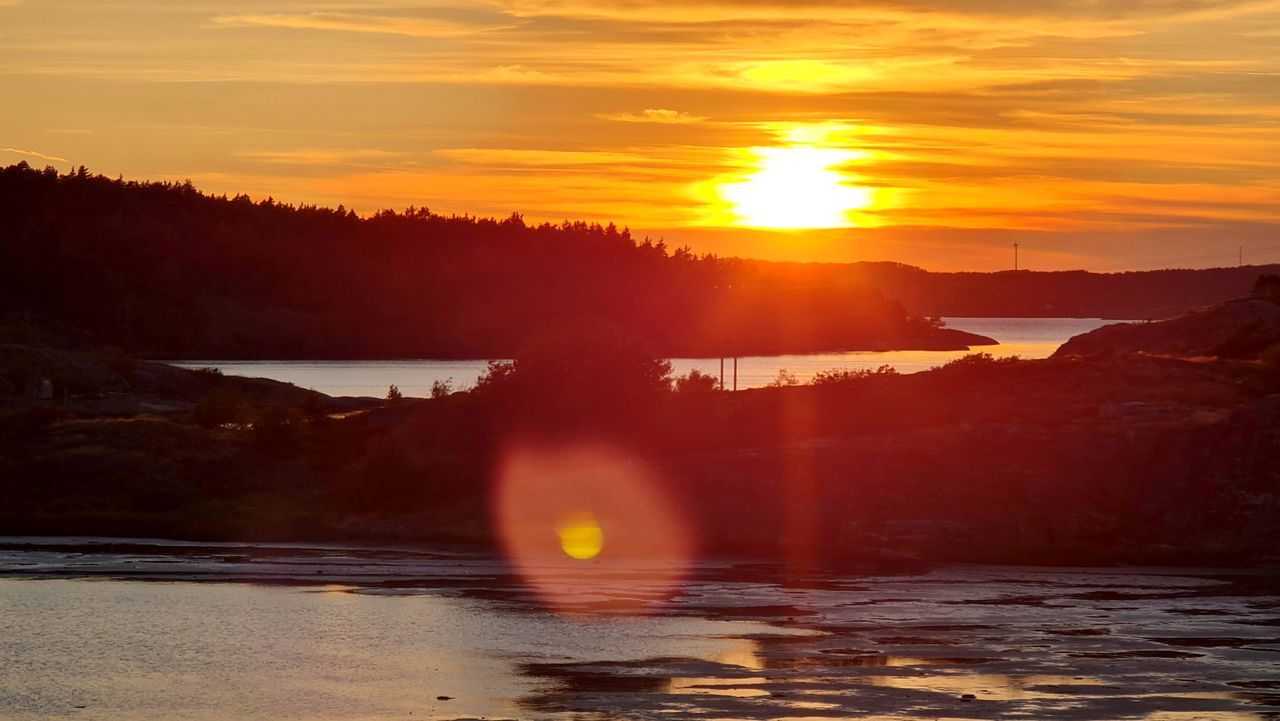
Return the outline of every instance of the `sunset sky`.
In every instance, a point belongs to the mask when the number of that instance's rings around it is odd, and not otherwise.
[[[610,221],[702,252],[795,260],[899,260],[932,269],[998,270],[1012,265],[1012,241],[1021,241],[1024,267],[1114,269],[1233,264],[1240,245],[1248,262],[1280,262],[1280,1],[1150,0],[949,0],[669,2],[658,0],[479,0],[434,3],[276,0],[0,0],[0,164],[85,165],[95,172],[134,179],[190,179],[205,190],[372,210],[413,205],[448,213]]]

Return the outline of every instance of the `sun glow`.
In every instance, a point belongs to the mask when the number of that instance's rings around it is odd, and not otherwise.
[[[783,145],[738,150],[746,171],[712,182],[716,211],[721,221],[739,227],[786,230],[853,227],[864,225],[857,212],[878,206],[877,190],[858,183],[858,178],[847,171],[848,164],[871,157],[867,152],[839,146],[836,141],[850,133],[848,126],[826,124],[790,125],[773,129]]]

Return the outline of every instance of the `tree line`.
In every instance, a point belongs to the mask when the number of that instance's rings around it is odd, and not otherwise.
[[[945,332],[861,283],[785,277],[756,262],[702,255],[607,224],[576,222],[529,224],[518,213],[501,219],[439,214],[424,208],[385,210],[363,217],[349,210],[202,193],[190,183],[125,181],[92,174],[82,167],[68,174],[20,163],[0,170],[0,309],[34,314],[89,332],[93,341],[156,357],[256,358],[509,357],[549,329],[599,322],[632,336],[659,355],[723,355],[880,347],[934,347]]]

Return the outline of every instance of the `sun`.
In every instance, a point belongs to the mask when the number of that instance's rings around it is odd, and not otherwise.
[[[717,190],[737,226],[767,229],[811,229],[853,227],[858,225],[853,216],[854,212],[871,208],[876,202],[874,190],[856,185],[838,168],[866,156],[855,150],[802,146],[753,148],[746,151],[752,159],[753,171],[741,179],[720,184]]]

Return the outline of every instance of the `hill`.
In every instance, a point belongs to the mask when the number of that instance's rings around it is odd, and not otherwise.
[[[529,225],[517,214],[502,220],[436,214],[416,208],[361,218],[348,211],[206,195],[186,184],[124,182],[80,171],[64,175],[19,164],[0,170],[0,311],[20,311],[88,332],[94,341],[153,357],[286,358],[509,357],[544,329],[593,323],[615,327],[647,344],[655,354],[716,356],[851,349],[962,349],[991,339],[943,328],[860,283],[793,280],[765,273],[759,263],[703,256],[632,236],[626,229],[581,223]]]
[[[774,283],[858,284],[873,288],[898,301],[911,313],[928,316],[975,317],[1067,317],[1130,320],[1156,320],[1170,318],[1247,295],[1258,275],[1280,273],[1280,265],[1269,265],[1199,269],[1172,269],[1107,273],[1076,271],[1043,272],[1022,270],[989,273],[967,272],[939,273],[897,263],[869,262],[846,264],[772,263],[760,271]]]

